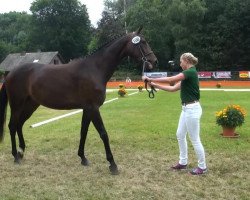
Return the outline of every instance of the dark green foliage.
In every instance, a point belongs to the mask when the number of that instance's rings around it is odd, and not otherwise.
[[[12,12],[8,13],[0,14],[0,62],[6,57],[8,53],[20,52],[29,50],[30,48],[28,40],[29,40],[30,26],[30,22],[31,16],[24,12],[22,13],[15,12]]]
[[[11,52],[34,51],[39,49],[43,51],[50,51],[54,50],[59,51],[66,60],[77,57],[86,55],[113,38],[115,36],[123,34],[127,31],[135,31],[138,27],[143,26],[143,32],[153,50],[158,58],[160,71],[179,71],[179,56],[184,52],[191,52],[199,58],[199,62],[198,67],[200,71],[205,70],[228,70],[232,71],[245,70],[249,70],[250,56],[250,0],[241,1],[237,0],[149,0],[104,0],[105,9],[99,22],[97,28],[91,27],[86,7],[76,0],[37,0],[32,3],[31,10],[33,14],[11,12],[6,14],[0,14],[0,59],[3,60],[7,54]],[[123,62],[119,69],[127,69],[131,72],[133,63],[128,59]],[[171,66],[167,63],[171,60],[175,61],[175,65]]]
[[[74,58],[87,54],[87,48],[90,38],[90,22],[88,17],[87,10],[85,5],[81,5],[77,0],[67,0],[63,1],[59,0],[37,0],[32,3],[31,10],[33,14],[32,17],[32,39],[34,44],[36,43],[38,48],[42,50],[58,50],[65,59],[67,61]]]
[[[129,1],[129,6],[127,6],[127,15],[125,19],[125,12],[116,15],[115,11],[112,16],[116,23],[124,24],[124,20],[126,20],[128,30],[132,31],[142,25],[144,26],[143,32],[153,49],[159,60],[159,70],[170,71],[178,71],[179,57],[183,52],[191,52],[199,58],[199,62],[198,66],[200,70],[247,70],[250,57],[249,33],[250,5],[250,1],[224,0],[219,1],[213,0],[155,0],[149,1],[145,0],[135,1]],[[176,65],[172,67],[168,64],[168,60],[174,60]],[[124,2],[119,0],[113,2],[113,5]],[[109,29],[109,32],[116,31]],[[109,7],[112,2],[109,1]]]

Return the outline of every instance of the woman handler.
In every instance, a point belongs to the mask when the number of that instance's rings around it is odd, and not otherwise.
[[[171,92],[174,92],[180,90],[180,94],[182,105],[182,111],[180,115],[176,136],[178,141],[180,154],[179,155],[179,162],[170,168],[175,170],[179,170],[186,169],[188,162],[188,153],[186,135],[188,133],[198,159],[198,166],[189,172],[193,175],[199,175],[203,174],[207,171],[204,148],[201,142],[200,137],[200,120],[202,113],[202,109],[199,101],[200,97],[199,83],[198,76],[195,66],[198,62],[198,59],[190,53],[183,53],[180,58],[180,65],[183,70],[182,72],[175,76],[170,77],[154,78],[150,78],[144,75],[142,78],[143,81],[148,80],[149,84],[159,89]],[[158,83],[177,83],[172,86],[164,85]]]

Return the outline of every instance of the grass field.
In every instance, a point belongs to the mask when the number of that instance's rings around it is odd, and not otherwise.
[[[190,176],[187,171],[177,172],[169,170],[170,166],[178,161],[178,148],[175,133],[181,107],[178,93],[156,92],[156,99],[149,99],[145,91],[135,95],[126,97],[105,105],[100,109],[110,138],[110,142],[114,157],[121,173],[117,176],[110,175],[103,145],[95,129],[91,124],[86,144],[86,154],[91,163],[89,167],[81,166],[77,153],[79,141],[81,114],[77,114],[36,128],[29,128],[30,125],[70,111],[57,111],[40,107],[26,123],[24,129],[24,135],[27,147],[23,162],[19,165],[15,165],[12,159],[9,132],[6,130],[5,141],[0,146],[0,200],[18,199],[25,200],[36,199],[63,200],[70,199],[75,200],[96,199],[133,199],[137,200],[144,199],[171,199],[222,199],[233,199],[248,200],[250,195],[250,163],[249,159],[250,151],[250,109],[249,92],[201,91],[201,102],[203,109],[203,114],[201,122],[201,137],[207,155],[208,174],[201,176]],[[239,104],[247,110],[248,114],[245,124],[236,130],[241,136],[236,139],[221,138],[220,133],[222,129],[215,124],[215,112],[229,104]],[[192,147],[189,141],[189,169],[196,166],[197,162]],[[107,93],[107,100],[116,97],[117,93]]]

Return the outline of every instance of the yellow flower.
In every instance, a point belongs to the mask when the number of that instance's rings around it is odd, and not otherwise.
[[[226,127],[233,127],[240,126],[245,122],[246,112],[243,108],[240,107],[240,105],[228,105],[228,106],[220,111],[216,112],[216,123],[219,125]]]
[[[124,88],[124,85],[123,84],[119,84],[119,88]]]
[[[122,97],[127,94],[127,92],[125,88],[123,87],[124,88],[120,88],[118,91],[118,95]]]

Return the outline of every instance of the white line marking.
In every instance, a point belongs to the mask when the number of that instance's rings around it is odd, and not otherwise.
[[[76,114],[82,112],[82,109],[78,110],[77,110],[60,116],[52,118],[48,120],[43,121],[32,125],[29,127],[33,128],[49,123],[60,119],[63,118]],[[213,91],[240,91],[244,92],[246,91],[250,91],[250,89],[222,89],[206,88],[202,88],[199,90],[203,90],[208,91],[208,90]],[[109,103],[115,101],[119,99],[118,97],[111,99],[104,102],[104,104]],[[129,94],[128,95],[128,96],[135,95],[133,94],[138,94],[139,92],[137,91]],[[109,92],[113,92],[115,90],[109,90]]]
[[[63,118],[79,113],[83,111],[82,109],[78,110],[77,110],[63,115],[49,119],[32,125],[29,127],[33,128],[49,123]],[[104,102],[104,104],[109,103],[115,101],[119,99],[118,97],[111,99]],[[139,91],[128,94],[128,96],[130,96],[139,93],[137,92]]]
[[[250,89],[224,89],[210,88],[202,88],[199,90],[204,91],[221,91],[230,92],[234,91],[241,92],[250,92]]]
[[[127,95],[129,96],[139,93],[138,91],[136,92],[134,92]]]
[[[82,112],[82,109],[79,110],[65,114],[57,117],[52,118],[48,120],[43,121],[32,125],[29,127],[33,128],[46,124],[60,119],[63,118],[76,114]]]

